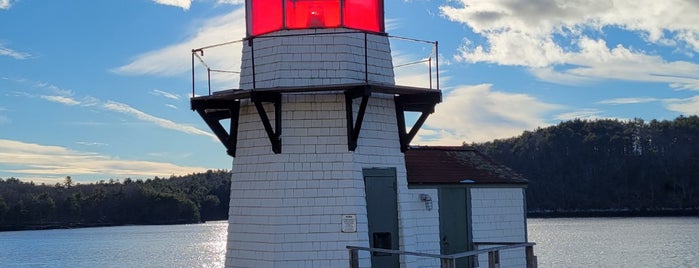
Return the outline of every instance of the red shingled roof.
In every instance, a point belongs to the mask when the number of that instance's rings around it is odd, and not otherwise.
[[[509,168],[501,164],[497,163],[488,157],[474,149],[461,147],[443,147],[411,147],[405,153],[405,158],[407,173],[407,179],[409,184],[429,184],[433,185],[437,184],[441,185],[448,184],[527,184],[527,180]]]

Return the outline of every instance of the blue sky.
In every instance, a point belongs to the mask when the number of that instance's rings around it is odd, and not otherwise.
[[[81,0],[59,1],[0,0],[0,178],[16,177],[28,181],[55,183],[69,175],[79,182],[111,179],[165,177],[215,169],[231,169],[231,159],[197,114],[188,109],[191,90],[191,49],[244,38],[244,14],[240,0],[165,0],[103,1]],[[699,115],[699,1],[526,0],[449,1],[389,0],[385,7],[388,34],[439,41],[440,73],[444,100],[425,124],[413,143],[451,145],[505,138],[574,118],[659,119],[673,119],[679,115]],[[221,47],[206,59],[208,64],[228,70],[239,68],[240,45]],[[421,59],[429,55],[430,49],[391,40],[395,65]],[[424,86],[426,81],[418,66],[396,71],[398,83]],[[237,88],[237,77],[221,73],[213,78],[214,88]]]

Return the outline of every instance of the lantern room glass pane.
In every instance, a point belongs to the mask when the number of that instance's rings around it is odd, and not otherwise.
[[[248,7],[248,34],[254,35],[258,35],[282,29],[283,25],[282,1],[278,0],[248,0],[248,3],[252,3]]]
[[[344,27],[375,32],[383,32],[383,13],[382,0],[345,0],[345,6],[343,11],[344,21]]]
[[[340,0],[286,0],[286,27],[290,29],[319,28],[331,28],[340,27],[341,23],[340,8]]]

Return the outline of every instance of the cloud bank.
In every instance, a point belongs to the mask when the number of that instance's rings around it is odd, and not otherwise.
[[[4,172],[27,175],[37,177],[59,178],[67,176],[92,175],[122,177],[143,177],[166,176],[177,174],[188,174],[207,170],[203,167],[197,167],[181,166],[170,163],[160,162],[116,159],[95,153],[76,151],[64,147],[36,144],[4,139],[0,139],[0,166],[5,166]]]
[[[467,25],[472,31],[485,39],[485,44],[475,44],[468,39],[462,46],[456,58],[461,61],[491,63],[501,65],[528,67],[534,75],[543,80],[567,84],[589,79],[614,79],[632,81],[667,83],[673,88],[699,90],[699,65],[692,62],[666,59],[628,44],[610,42],[608,37],[619,30],[647,43],[693,56],[699,49],[699,2],[675,0],[662,1],[586,0],[570,0],[566,1],[544,0],[529,1],[499,0],[480,1],[458,0],[440,8],[443,15],[453,21]]]
[[[540,126],[548,125],[546,118],[547,114],[561,108],[560,106],[543,102],[525,94],[514,94],[493,90],[491,83],[471,86],[461,86],[445,94],[444,102],[436,106],[436,112],[430,116],[412,144],[432,145],[436,144],[445,145],[459,145],[463,142],[481,142],[488,141],[498,138],[506,138],[518,135],[525,129],[533,129]]]

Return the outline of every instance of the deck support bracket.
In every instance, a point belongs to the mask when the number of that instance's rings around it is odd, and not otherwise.
[[[236,153],[238,128],[240,105],[240,101],[236,99],[231,100],[210,100],[192,101],[192,110],[196,110],[197,112],[226,148],[228,156],[235,157]],[[230,124],[228,132],[220,122],[225,119],[230,119]]]
[[[353,89],[344,91],[345,97],[346,111],[348,151],[355,151],[358,143],[359,136],[361,129],[369,98],[371,95],[371,89],[369,85],[361,87],[360,89]],[[361,98],[361,101],[359,105],[359,109],[357,112],[356,120],[353,118],[354,114],[353,107],[355,98]]]
[[[401,150],[403,152],[407,151],[410,143],[424,123],[430,114],[434,112],[435,107],[437,103],[441,102],[441,92],[426,92],[426,93],[399,95],[394,96],[395,107],[398,131]],[[411,127],[410,131],[406,131],[405,112],[419,112],[421,113],[415,124]]]
[[[250,97],[256,108],[272,146],[272,151],[276,154],[281,153],[282,149],[281,135],[282,133],[282,109],[281,94],[277,92],[252,92]],[[274,108],[274,120],[275,126],[273,129],[269,117],[263,103],[272,103]]]

